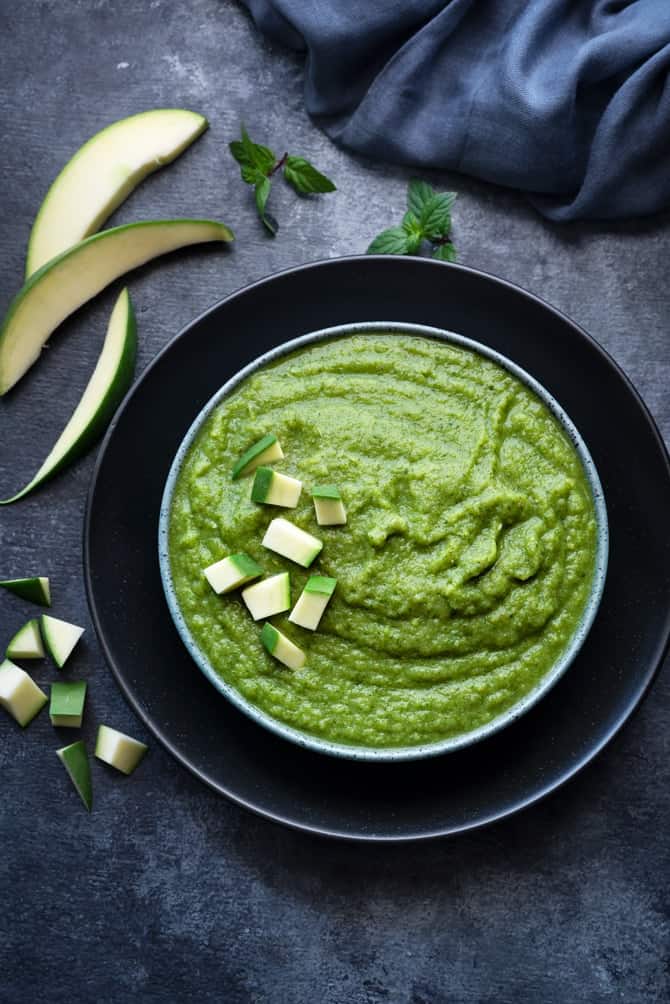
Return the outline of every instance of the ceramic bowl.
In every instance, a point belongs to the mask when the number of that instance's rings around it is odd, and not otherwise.
[[[239,709],[261,726],[303,747],[323,753],[355,760],[378,761],[405,761],[430,757],[462,748],[490,736],[516,720],[536,704],[555,684],[570,666],[584,642],[597,612],[605,585],[609,545],[607,512],[601,484],[595,465],[580,434],[561,406],[538,381],[511,360],[487,346],[453,332],[417,324],[381,321],[347,324],[320,330],[288,341],[255,359],[226,382],[197,415],[178,449],[170,469],[162,498],[159,520],[159,559],[162,582],[171,616],[183,642],[194,661],[214,687]],[[335,743],[293,728],[273,718],[249,702],[219,675],[193,638],[180,610],[172,578],[168,546],[168,527],[174,489],[183,461],[200,429],[213,410],[249,376],[267,364],[304,347],[330,339],[351,335],[378,332],[412,335],[436,339],[471,350],[497,363],[526,385],[540,398],[562,427],[580,458],[592,493],[597,525],[595,573],[589,598],[569,645],[551,669],[521,700],[482,727],[427,745],[396,748],[373,748]]]

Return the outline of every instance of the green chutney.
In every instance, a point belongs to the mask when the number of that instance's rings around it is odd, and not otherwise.
[[[169,552],[177,600],[191,634],[216,671],[249,702],[283,724],[332,742],[369,747],[412,747],[462,735],[498,717],[532,690],[566,649],[583,614],[594,578],[597,535],[593,498],[580,459],[560,425],[534,393],[500,365],[459,346],[412,335],[363,334],[334,339],[299,350],[256,372],[215,408],[199,432],[178,475],[170,518]],[[306,668],[291,672],[273,660],[260,643],[260,625],[253,622],[238,593],[217,597],[203,576],[203,568],[233,552],[247,552],[269,575],[289,570],[294,604],[311,573],[335,577],[338,585],[316,633],[288,623],[288,613],[271,621],[307,653]],[[231,469],[240,455],[266,432],[277,435],[286,457],[274,467],[305,484],[297,510],[286,510],[250,502],[252,476],[232,482]],[[272,517],[284,516],[324,541],[323,551],[308,571],[263,548],[260,542]],[[347,526],[317,527],[310,491],[312,485],[337,484],[348,511]]]

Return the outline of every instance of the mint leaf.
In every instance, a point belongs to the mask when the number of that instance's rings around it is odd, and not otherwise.
[[[332,181],[316,169],[310,162],[303,158],[295,156],[287,156],[284,172],[284,177],[294,188],[299,194],[306,194],[325,193],[335,191],[336,187]]]
[[[259,215],[262,218],[271,189],[271,184],[270,179],[266,177],[261,180],[255,187],[255,197],[256,205]]]
[[[241,140],[232,141],[229,145],[230,152],[240,166],[242,179],[247,183],[256,185],[269,174],[275,163],[275,155],[268,147],[252,142],[244,126],[241,126]]]
[[[457,260],[457,255],[455,247],[450,241],[439,246],[433,250],[432,257],[441,261],[454,262]]]
[[[435,193],[432,187],[427,183],[418,179],[412,179],[408,186],[407,203],[408,209],[417,219],[420,218],[424,205],[432,199]]]
[[[241,138],[229,143],[230,153],[239,165],[243,181],[254,187],[255,202],[259,218],[272,235],[276,234],[279,228],[276,220],[267,210],[267,204],[271,189],[272,177],[283,169],[285,179],[301,194],[323,193],[334,191],[336,187],[332,181],[320,172],[308,161],[303,157],[290,156],[286,152],[279,160],[271,149],[261,144],[254,143],[242,123],[241,128]]]
[[[431,238],[448,236],[451,228],[451,208],[456,198],[456,194],[452,192],[445,193],[434,193],[432,197],[423,204],[419,217],[419,221],[425,236]]]
[[[419,179],[412,179],[408,184],[407,201],[408,209],[403,217],[401,226],[385,230],[375,238],[368,248],[368,253],[394,254],[419,254],[425,240],[434,245],[432,255],[439,260],[450,261],[456,260],[456,251],[450,240],[451,220],[451,209],[457,196],[454,192],[437,192],[426,182]]]
[[[275,236],[279,228],[276,219],[270,214],[266,212],[266,206],[271,189],[271,183],[269,177],[264,177],[255,187],[255,200],[258,214],[262,222],[272,235]]]
[[[248,184],[253,185],[258,184],[267,175],[260,169],[252,165],[246,164],[241,165],[240,171],[242,179]]]
[[[418,219],[412,211],[408,211],[403,218],[402,227],[407,236],[407,254],[415,254],[420,248],[423,238],[423,229]]]
[[[386,230],[379,234],[372,242],[367,249],[367,253],[372,254],[405,254],[409,253],[409,237],[403,227],[395,227]]]
[[[245,159],[267,174],[272,168],[276,160],[276,156],[272,150],[263,145],[252,142],[243,124],[241,128],[243,150],[244,150]]]

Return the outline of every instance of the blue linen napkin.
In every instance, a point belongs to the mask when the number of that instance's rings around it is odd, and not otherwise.
[[[433,168],[448,168],[528,192],[538,211],[555,220],[628,217],[652,213],[670,204],[670,0],[244,0],[260,30],[291,48],[307,51],[305,98],[308,112],[335,142],[373,158]]]

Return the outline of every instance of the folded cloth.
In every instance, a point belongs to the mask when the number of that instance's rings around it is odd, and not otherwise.
[[[431,168],[447,168],[526,191],[538,209],[551,219],[619,218],[652,213],[670,204],[670,0],[244,0],[259,28],[270,37],[307,54],[305,95],[307,111],[335,142],[370,157]]]

